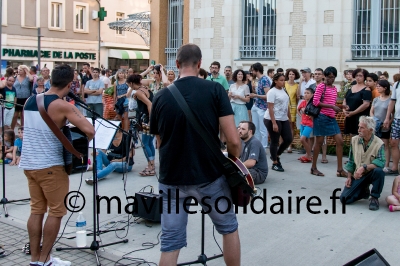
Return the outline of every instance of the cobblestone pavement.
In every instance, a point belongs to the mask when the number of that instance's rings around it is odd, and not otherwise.
[[[8,221],[4,220],[7,218],[0,218],[0,246],[3,246],[5,253],[9,255],[0,259],[0,265],[4,266],[19,265],[29,265],[30,260],[30,256],[22,252],[22,247],[29,242],[28,234],[27,230],[25,230],[18,225],[12,225],[12,220]],[[87,266],[91,266],[96,265],[96,260],[95,256],[92,252],[79,250],[63,251],[55,251],[55,247],[52,252],[53,257],[58,257],[64,260],[72,261],[72,265]],[[108,266],[115,265],[116,259],[114,258],[110,259],[108,253],[102,253],[100,256],[100,261],[102,266]],[[61,239],[59,243],[63,246],[66,246]]]

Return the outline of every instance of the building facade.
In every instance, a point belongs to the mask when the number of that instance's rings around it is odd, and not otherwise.
[[[84,62],[89,62],[95,66],[98,58],[98,36],[97,32],[98,26],[96,22],[90,18],[93,11],[98,9],[96,2],[87,0],[74,1],[64,0],[3,0],[2,43],[1,49],[2,57],[2,72],[5,66],[10,66],[14,67],[23,64],[30,66],[38,64],[38,28],[41,28],[41,67],[46,66],[52,69],[56,64],[66,63],[75,68],[80,68]]]
[[[148,66],[149,50],[141,37],[134,33],[111,30],[106,23],[125,18],[130,14],[143,11],[148,11],[150,7],[147,1],[107,0],[100,0],[101,5],[107,12],[105,20],[100,22],[98,17],[99,5],[96,0],[2,0],[2,42],[1,49],[3,74],[6,67],[10,66],[14,67],[23,64],[30,66],[38,65],[38,27],[41,31],[41,67],[46,66],[51,69],[56,65],[64,63],[68,64],[75,68],[81,69],[83,63],[89,62],[92,66],[115,69],[131,67],[138,71]],[[99,36],[99,24],[100,26],[100,39]]]
[[[179,40],[183,43],[191,42],[200,46],[203,53],[203,62],[202,67],[208,70],[211,62],[215,60],[220,62],[222,67],[228,65],[236,69],[240,68],[246,70],[255,62],[261,62],[265,68],[299,68],[308,67],[312,69],[334,66],[341,72],[346,69],[365,68],[370,71],[385,70],[391,75],[399,73],[400,59],[400,2],[396,0],[279,0],[165,0],[151,2],[152,20],[156,17],[164,21],[160,23],[179,21],[176,27],[183,38]],[[156,57],[165,64],[172,66],[171,60],[166,59],[173,50],[169,48],[172,40],[176,39],[176,31],[165,29],[161,32],[152,32],[152,40],[160,34],[159,43],[151,46],[151,57]],[[175,12],[173,6],[181,1],[183,13]],[[162,10],[168,10],[168,14],[161,15]],[[162,8],[160,2],[164,2]]]
[[[105,68],[109,68],[115,70],[122,68],[125,69],[132,68],[137,72],[145,70],[149,65],[149,48],[141,37],[137,34],[133,32],[125,31],[121,29],[117,30],[111,30],[108,24],[112,22],[127,19],[130,15],[151,10],[150,9],[150,4],[146,1],[114,0],[102,0],[101,3],[105,8],[107,12],[107,16],[101,26],[101,46],[100,53],[101,63]]]

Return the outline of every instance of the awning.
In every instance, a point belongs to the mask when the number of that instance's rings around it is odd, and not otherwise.
[[[150,58],[149,53],[149,51],[128,50],[127,50],[109,49],[108,57],[116,58],[121,59],[148,59]]]

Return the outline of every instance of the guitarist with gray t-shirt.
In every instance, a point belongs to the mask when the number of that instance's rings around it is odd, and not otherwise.
[[[242,149],[240,159],[249,171],[253,179],[255,184],[259,184],[264,183],[266,178],[268,174],[268,165],[266,157],[266,153],[261,143],[257,138],[253,137],[253,135],[256,129],[254,124],[249,121],[242,121],[238,127],[238,131],[239,135],[242,140]]]

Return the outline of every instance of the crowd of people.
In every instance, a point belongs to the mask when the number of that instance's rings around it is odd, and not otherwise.
[[[385,175],[398,175],[400,127],[400,106],[396,109],[400,74],[394,75],[391,83],[387,72],[370,73],[365,69],[346,70],[343,74],[344,80],[339,89],[334,85],[338,72],[333,66],[326,69],[317,68],[313,71],[307,67],[300,69],[290,68],[285,71],[280,68],[267,70],[265,76],[263,64],[257,63],[253,64],[248,71],[241,69],[233,71],[231,66],[226,66],[222,75],[220,62],[213,61],[208,71],[200,68],[198,77],[221,84],[227,93],[234,115],[234,120],[239,132],[241,127],[260,143],[250,145],[270,150],[271,169],[280,172],[284,171],[280,158],[285,151],[289,153],[293,153],[293,139],[297,133],[303,148],[298,151],[302,155],[298,158],[301,163],[311,163],[310,173],[317,176],[325,176],[317,167],[318,157],[322,149],[321,163],[328,163],[326,139],[329,135],[335,140],[337,160],[337,177],[347,177],[348,173],[343,168],[343,134],[349,134],[353,137],[359,134],[359,119],[363,116],[373,117],[376,126],[374,132],[383,142],[385,162],[383,168]],[[108,69],[93,68],[88,64],[84,64],[81,70],[74,69],[74,77],[69,91],[87,103],[88,107],[102,115],[106,107],[102,96],[106,94],[113,96],[113,106],[117,114],[114,120],[122,120],[122,129],[128,131],[130,124],[128,113],[134,109],[140,124],[145,124],[149,122],[153,99],[156,94],[177,79],[173,70],[165,71],[162,65],[152,65],[140,74],[135,74],[133,69],[112,71]],[[17,117],[22,117],[19,130],[23,131],[23,116],[22,107],[30,96],[46,92],[51,88],[50,71],[47,67],[42,68],[38,76],[36,67],[21,66],[16,69],[8,68],[0,84],[0,96],[5,102],[4,115],[5,143],[7,144],[5,161],[14,165],[18,160],[18,147],[12,143],[14,138],[9,135],[17,123]],[[123,152],[118,147],[121,142],[117,132],[113,142],[118,144],[111,147],[112,154],[120,150],[124,160],[111,156],[104,160],[104,151],[96,151],[101,179],[105,173],[131,171],[134,152]],[[148,164],[139,174],[143,176],[152,176],[156,175],[155,158],[155,147],[157,143],[152,134],[142,134],[142,142]],[[247,164],[249,168],[262,169],[260,178],[256,178],[258,183],[264,182],[268,172],[267,160],[261,160],[263,166],[259,164],[261,152],[257,152],[256,162]],[[321,108],[320,115],[314,118],[304,113],[310,101]],[[343,132],[340,131],[336,117],[338,112],[343,112],[345,119]],[[91,113],[76,105],[85,116],[91,117]],[[227,142],[221,129],[219,136],[222,143]],[[65,100],[73,105],[75,100],[66,96]],[[121,164],[130,161],[129,168]],[[92,185],[93,180],[87,179],[87,183]]]
[[[222,75],[220,62],[212,62],[208,71],[201,68],[201,49],[193,44],[186,44],[177,51],[178,78],[173,71],[165,71],[162,65],[152,65],[140,74],[120,69],[115,74],[112,70],[93,68],[85,63],[81,72],[66,65],[56,66],[50,74],[49,68],[41,68],[39,76],[35,67],[19,66],[17,70],[8,68],[0,84],[0,96],[4,101],[4,143],[6,150],[3,160],[23,168],[28,180],[31,200],[31,213],[28,223],[32,261],[30,265],[70,265],[50,256],[51,249],[59,230],[61,219],[67,213],[63,202],[69,188],[69,178],[63,166],[62,145],[40,116],[35,98],[44,93],[44,104],[49,116],[60,129],[68,121],[80,129],[91,140],[95,133],[91,123],[85,118],[91,116],[91,112],[86,112],[67,94],[71,92],[98,114],[103,114],[105,108],[104,97],[111,95],[116,115],[113,119],[120,120],[124,131],[131,127],[129,112],[133,110],[142,134],[143,148],[148,164],[139,174],[143,176],[156,176],[155,155],[156,146],[160,155],[159,185],[165,207],[170,196],[180,198],[171,202],[180,206],[168,206],[174,211],[162,213],[161,257],[160,266],[176,262],[181,248],[186,245],[187,212],[181,211],[188,196],[199,200],[207,196],[211,207],[220,197],[231,198],[229,185],[217,160],[213,160],[202,138],[190,124],[179,105],[167,87],[173,83],[199,121],[217,142],[221,142],[221,149],[241,159],[253,177],[255,185],[264,183],[268,175],[267,149],[269,148],[272,171],[285,172],[281,159],[284,152],[293,153],[293,140],[298,131],[304,151],[300,150],[300,163],[311,163],[310,175],[325,176],[317,167],[318,157],[322,150],[322,163],[328,163],[326,156],[326,137],[334,137],[337,158],[337,177],[346,177],[345,186],[340,198],[343,205],[370,198],[370,210],[379,210],[379,199],[383,188],[385,175],[398,175],[400,127],[400,88],[400,74],[393,75],[394,83],[389,83],[387,73],[370,73],[364,69],[347,70],[343,73],[346,80],[338,89],[334,84],[338,74],[336,67],[317,68],[312,72],[310,68],[268,69],[264,75],[264,66],[260,63],[254,63],[248,71],[226,66]],[[133,170],[135,148],[131,138],[118,129],[107,153],[103,150],[95,150],[97,176],[100,181],[113,171],[123,173]],[[240,245],[236,215],[226,201],[218,201],[219,207],[228,211],[224,215],[211,208],[209,214],[218,232],[223,235],[224,258],[227,265],[237,265],[240,260]],[[344,133],[352,136],[348,161],[343,168],[343,136],[336,119],[338,112],[345,115]],[[390,211],[400,211],[400,175],[393,182],[392,194],[386,198]],[[306,111],[310,105],[320,108],[319,115],[310,116]],[[16,140],[14,131],[18,117],[22,117]],[[165,192],[179,189],[179,194],[170,195]],[[43,228],[44,215],[49,207],[49,214]],[[40,247],[42,231],[44,235],[42,251]],[[94,182],[87,178],[86,183],[90,185]],[[37,139],[37,133],[45,137]]]

